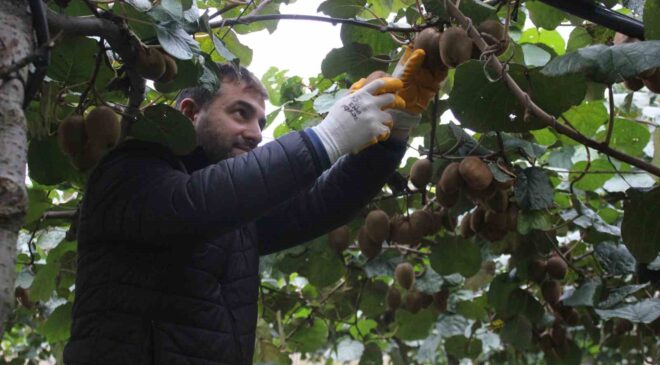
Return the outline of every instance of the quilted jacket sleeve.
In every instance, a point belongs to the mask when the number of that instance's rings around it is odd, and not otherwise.
[[[310,186],[322,171],[310,144],[303,133],[291,133],[245,154],[225,160],[189,174],[183,170],[173,167],[172,159],[163,158],[163,154],[144,151],[137,153],[118,152],[108,156],[90,177],[81,213],[79,234],[103,240],[123,240],[162,244],[183,239],[188,240],[218,234],[249,222],[293,196],[301,189]]]
[[[260,254],[264,255],[291,247],[319,236],[351,220],[380,190],[387,180],[399,165],[407,147],[404,141],[389,140],[370,147],[356,155],[349,155],[340,159],[315,182],[310,188],[303,191],[291,199],[281,204],[257,221],[257,226],[259,234]]]

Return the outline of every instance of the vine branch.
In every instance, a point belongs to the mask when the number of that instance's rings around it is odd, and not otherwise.
[[[503,64],[492,54],[487,61],[487,65],[493,67],[496,72],[502,75],[502,79],[513,94],[529,113],[533,114],[549,127],[562,134],[588,147],[649,172],[660,177],[660,167],[634,157],[615,149],[611,148],[607,144],[596,141],[581,134],[558,122],[556,118],[546,112],[533,102],[528,94],[520,88],[514,80],[507,72]],[[472,21],[468,18],[450,1],[437,0],[440,4],[445,6],[450,16],[457,20],[460,24],[468,33],[480,50],[484,51],[488,46],[477,30],[472,24]]]

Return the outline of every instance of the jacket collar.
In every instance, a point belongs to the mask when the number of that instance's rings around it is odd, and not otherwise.
[[[201,146],[197,146],[190,154],[182,156],[181,159],[188,173],[191,173],[195,171],[203,168],[211,164],[211,163],[207,157],[205,152]]]

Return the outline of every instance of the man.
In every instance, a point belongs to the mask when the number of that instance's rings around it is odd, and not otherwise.
[[[381,109],[405,105],[397,93],[404,85],[396,78],[382,78],[361,84],[334,105],[321,123],[305,131],[291,133],[257,148],[264,123],[265,88],[246,70],[223,65],[222,87],[213,95],[198,89],[184,91],[176,104],[181,112],[190,118],[196,130],[199,147],[188,156],[176,156],[160,145],[128,139],[104,159],[90,176],[82,207],[79,228],[79,260],[71,338],[65,349],[64,362],[70,364],[251,364],[254,348],[258,290],[258,257],[310,240],[345,223],[378,192],[386,180],[398,166],[405,151],[408,125],[403,117],[389,139],[392,115]]]

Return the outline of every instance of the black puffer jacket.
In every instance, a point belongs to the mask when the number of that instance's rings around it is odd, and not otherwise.
[[[81,212],[79,231],[79,259],[71,338],[64,351],[65,364],[196,364],[251,364],[254,348],[258,291],[258,257],[304,242],[346,222],[373,197],[398,165],[405,150],[405,143],[398,141],[384,142],[340,160],[324,174],[312,144],[304,133],[292,133],[241,156],[212,164],[206,163],[200,151],[184,158],[178,158],[158,145],[136,141],[126,142],[103,160],[90,178]]]

